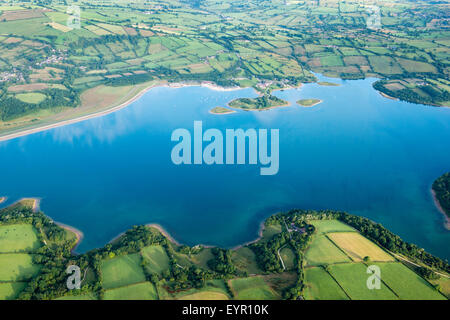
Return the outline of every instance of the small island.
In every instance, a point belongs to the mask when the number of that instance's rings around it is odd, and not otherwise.
[[[6,197],[0,197],[0,204],[4,202],[5,200],[6,202]]]
[[[236,99],[232,101],[228,104],[229,107],[252,111],[259,110],[265,110],[278,107],[288,106],[290,103],[277,97],[272,95],[265,95],[255,98],[242,98]]]
[[[319,99],[302,99],[297,101],[297,104],[304,107],[312,107],[316,105],[321,103],[323,101]]]
[[[209,112],[213,114],[222,114],[220,115],[234,113],[237,111],[233,110],[223,107],[216,107],[212,109]]]
[[[322,82],[318,82],[316,83],[322,86],[340,86],[340,84],[330,82],[324,81]]]
[[[450,172],[444,174],[435,181],[432,186],[432,191],[435,202],[438,208],[444,215],[446,219],[445,225],[448,230],[450,230]]]

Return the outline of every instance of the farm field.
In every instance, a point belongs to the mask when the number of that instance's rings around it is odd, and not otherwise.
[[[140,264],[140,260],[141,258],[139,254],[131,254],[117,257],[103,261],[102,265],[103,283],[103,287],[107,289],[119,287],[131,284],[145,281],[145,277]]]
[[[105,1],[101,3],[77,2],[84,16],[78,29],[67,24],[69,16],[64,8],[64,2],[56,0],[49,4],[22,2],[1,6],[0,27],[0,82],[8,93],[11,87],[30,86],[31,90],[14,95],[1,95],[0,121],[5,123],[0,129],[0,134],[35,126],[40,126],[50,120],[62,121],[53,115],[66,112],[62,107],[73,109],[69,118],[80,116],[77,108],[84,107],[79,98],[88,90],[101,86],[131,86],[150,81],[189,82],[211,81],[223,86],[252,86],[261,93],[270,94],[273,89],[289,87],[308,82],[318,81],[313,72],[344,79],[359,79],[367,77],[377,77],[384,80],[394,76],[400,80],[408,78],[420,79],[417,84],[403,92],[390,92],[380,84],[376,89],[404,100],[442,106],[450,105],[448,87],[436,83],[436,79],[446,79],[449,60],[448,31],[443,27],[447,20],[445,3],[416,5],[411,1],[401,0],[393,2],[373,1],[381,10],[382,31],[372,32],[366,25],[366,14],[361,6],[333,1],[309,2],[294,1],[289,3],[276,2],[253,3],[237,0],[224,5],[214,0],[201,1],[195,6],[183,1],[165,3],[158,0],[137,3]],[[239,104],[242,108],[264,110],[281,104],[269,100],[268,106],[256,109],[254,103]],[[63,99],[55,90],[59,85],[71,95]],[[94,111],[113,107],[106,96],[105,102]],[[21,120],[30,115],[40,115],[34,122]],[[154,8],[149,15],[148,6]],[[32,87],[39,82],[40,87]]]
[[[366,272],[367,268],[366,266],[360,263],[350,263],[348,264],[337,264],[330,266],[330,272],[343,289],[352,300],[396,300],[399,298],[383,283],[381,283],[381,288],[376,290],[368,290],[366,283],[368,277]]]
[[[322,234],[332,232],[347,232],[356,231],[356,230],[349,226],[337,220],[332,219],[334,220],[311,220],[310,222],[316,229],[317,234]]]
[[[35,250],[40,247],[40,241],[39,241],[35,230],[33,226],[28,224],[14,224],[12,225],[8,225],[0,226],[0,253],[25,252],[30,252]]]
[[[154,272],[160,274],[165,270],[169,268],[169,259],[163,247],[158,245],[159,246],[152,246],[146,247],[142,250],[142,254],[143,258],[147,261],[148,265],[146,266],[150,272]]]
[[[11,254],[7,253],[0,253],[0,266],[2,266],[0,269],[0,281],[24,281],[28,280],[34,276],[39,272],[40,267],[33,264],[32,260],[32,256],[30,254],[18,253]]]
[[[316,266],[320,265],[337,263],[352,262],[345,253],[344,253],[324,235],[316,235],[313,239],[305,254],[305,259],[308,266]]]
[[[26,282],[0,282],[0,300],[9,300],[16,299],[19,293],[25,288],[26,284]]]
[[[230,280],[229,282],[232,289],[235,294],[235,298],[239,300],[253,299],[260,300],[268,300],[279,299],[279,296],[267,285],[262,277],[256,276],[255,277],[243,278]]]
[[[376,265],[380,267],[382,280],[402,299],[407,300],[442,300],[446,298],[438,292],[426,281],[401,263],[376,263]]]
[[[254,274],[258,274],[262,272],[262,271],[258,266],[256,259],[255,254],[252,250],[246,247],[241,247],[233,252],[232,259],[232,260],[234,264],[239,270],[246,271],[249,275]]]
[[[305,294],[305,299],[310,300],[347,300],[349,299],[345,293],[340,287],[338,283],[321,267],[313,267],[305,269],[305,281],[306,285]]]
[[[256,300],[283,299],[302,284],[301,297],[310,300],[363,300],[372,299],[401,300],[416,299],[445,300],[448,294],[449,282],[445,277],[429,281],[397,261],[366,262],[352,261],[328,237],[341,236],[344,240],[352,239],[351,243],[355,248],[349,248],[345,241],[337,240],[349,253],[356,252],[359,257],[371,256],[388,259],[378,253],[382,249],[345,224],[336,220],[310,220],[315,227],[306,223],[303,217],[297,218],[283,215],[265,229],[266,233],[257,243],[231,250],[223,250],[229,260],[218,260],[216,251],[211,248],[181,246],[169,241],[156,229],[145,226],[135,226],[104,248],[96,249],[90,259],[96,260],[96,264],[81,263],[83,271],[83,291],[79,294],[66,290],[66,267],[74,235],[51,223],[44,223],[41,231],[50,255],[60,249],[66,251],[66,257],[53,256],[47,257],[37,253],[0,253],[0,299],[28,299],[36,286],[40,288],[37,297],[42,298],[42,292],[47,292],[45,298],[61,300],[94,300],[98,299],[113,300],[205,300],[252,299]],[[33,227],[23,223],[3,224],[1,219],[20,216],[25,219],[44,219],[42,213],[33,211],[33,200],[28,199],[0,211],[0,248],[15,239],[20,239],[19,234],[23,233],[26,240],[13,249],[32,247],[38,238]],[[381,271],[381,290],[371,290],[367,288],[368,264],[378,265]],[[223,280],[223,275],[210,264],[216,259],[216,265],[231,264],[231,272]],[[65,281],[56,280],[50,288],[38,281],[49,276],[51,280],[58,276]],[[288,270],[279,269],[278,248]],[[276,264],[275,272],[266,272],[269,263]],[[299,252],[304,259],[299,266],[295,252]],[[261,257],[267,257],[274,260],[261,264]],[[89,286],[98,286],[102,291],[91,291]],[[87,258],[90,252],[76,256],[82,259]],[[303,271],[305,277],[299,281],[299,269]],[[281,226],[285,223],[290,226],[290,231]],[[59,234],[50,241],[50,234]],[[138,246],[130,250],[129,244]],[[296,241],[305,245],[298,247]],[[46,264],[48,258],[54,263]],[[282,244],[276,241],[290,241]],[[58,294],[52,294],[56,287]],[[41,269],[44,263],[47,269]],[[280,233],[280,237],[272,237]]]
[[[394,261],[395,259],[389,254],[372,242],[358,233],[353,232],[349,233],[343,232],[337,233],[328,233],[327,235],[332,241],[349,255],[353,261],[362,261],[367,255],[370,259],[370,261]]]
[[[206,281],[204,287],[199,289],[190,289],[186,291],[182,291],[175,294],[175,299],[180,300],[229,300],[230,298],[224,283],[224,280],[218,279],[216,280],[210,280]]]
[[[287,271],[288,270],[293,270],[295,267],[296,263],[296,258],[295,254],[291,248],[287,247],[285,247],[280,251],[280,255],[285,265]]]
[[[274,225],[265,226],[263,231],[262,234],[262,239],[260,240],[265,241],[270,240],[274,235],[279,233],[282,232],[282,226],[279,224],[272,224]]]
[[[155,288],[153,284],[149,282],[145,282],[141,283],[135,284],[107,290],[105,291],[104,300],[157,300],[158,296]]]

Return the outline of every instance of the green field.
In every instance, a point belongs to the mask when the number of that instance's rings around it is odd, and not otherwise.
[[[426,281],[401,263],[377,263],[375,264],[381,268],[381,278],[401,299],[408,300],[445,300],[445,297],[435,289]]]
[[[8,282],[6,283],[0,283],[0,300],[9,300],[16,299],[19,293],[25,288],[26,284],[26,282]]]
[[[324,235],[314,236],[314,237],[311,243],[306,252],[305,257],[308,266],[316,266],[337,263],[348,262],[352,262],[349,258]]]
[[[210,248],[203,248],[199,253],[191,255],[190,258],[191,261],[196,264],[202,267],[207,269],[209,268],[207,262],[212,259],[213,259],[213,255]]]
[[[132,284],[145,281],[145,276],[140,265],[140,260],[141,258],[139,254],[131,254],[129,255],[116,257],[112,259],[104,260],[102,264],[103,286],[106,289],[114,288]]]
[[[163,247],[158,245],[146,247],[142,250],[142,255],[144,259],[148,262],[147,266],[149,271],[154,273],[161,274],[165,270],[169,269],[169,259]]]
[[[319,267],[313,267],[305,269],[305,299],[310,300],[347,300],[349,299],[345,293],[338,284],[323,268]]]
[[[182,300],[228,300],[229,296],[227,290],[225,286],[224,280],[217,279],[215,280],[210,280],[206,281],[204,287],[197,289],[190,289],[182,291],[175,293],[175,299]]]
[[[46,97],[47,96],[41,93],[22,93],[16,95],[16,98],[26,103],[35,104],[39,103],[45,100]]]
[[[287,247],[286,247],[281,250],[280,251],[280,255],[285,265],[287,271],[288,270],[293,270],[295,267],[296,260],[296,256],[294,252],[291,248]]]
[[[13,225],[6,225],[0,226],[0,253],[11,252],[22,252],[26,251],[28,252],[33,251],[40,247],[40,243],[37,236],[36,232],[33,226],[28,224],[15,224]]]
[[[450,299],[450,278],[444,277],[442,276],[438,279],[429,281],[432,283],[432,284],[439,287],[441,292],[448,298],[446,299]]]
[[[232,259],[233,264],[240,270],[242,271],[246,271],[249,275],[253,274],[257,274],[262,272],[258,265],[256,261],[255,254],[252,250],[247,247],[242,247],[237,250],[233,252]]]
[[[330,232],[345,232],[356,231],[356,230],[349,226],[337,220],[312,220],[308,222],[313,225],[316,229],[317,234],[322,234]]]
[[[381,289],[368,289],[367,284],[368,275],[366,266],[360,263],[350,263],[348,264],[338,264],[330,266],[330,272],[343,289],[352,300],[395,300],[399,298],[383,283],[381,283]]]
[[[265,241],[270,240],[274,235],[280,233],[282,230],[282,228],[280,224],[272,224],[274,225],[265,226],[262,233],[262,239],[260,240]]]
[[[263,278],[259,276],[244,278],[230,280],[231,287],[235,295],[235,299],[242,300],[250,299],[257,300],[271,300],[280,298],[277,293],[270,288],[266,283]]]
[[[155,288],[153,284],[149,282],[144,282],[136,284],[113,289],[106,290],[104,296],[104,300],[158,300],[158,295]]]
[[[40,268],[39,266],[33,264],[32,260],[32,256],[30,254],[18,253],[11,254],[7,253],[2,253],[0,256],[0,281],[22,281],[30,279],[38,273]]]

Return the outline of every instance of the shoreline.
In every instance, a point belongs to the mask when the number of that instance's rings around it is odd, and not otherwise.
[[[388,95],[385,93],[381,91],[378,91],[382,97],[383,96],[385,98],[390,99],[395,101],[399,101],[399,99]]]
[[[233,111],[235,111],[234,109],[236,109],[244,111],[248,111],[255,112],[260,111],[260,112],[269,110],[277,108],[288,107],[292,106],[293,105],[289,102],[286,103],[286,104],[274,106],[269,107],[261,109],[246,109],[237,107],[233,107],[228,104],[230,103],[227,103],[227,107],[233,109]]]
[[[437,199],[435,191],[431,188],[431,192],[434,203],[439,212],[444,216],[444,222],[443,222],[445,230],[450,230],[450,218],[449,218],[440,204],[438,199]]]
[[[108,107],[104,110],[103,110],[69,119],[53,123],[47,124],[33,128],[26,128],[20,129],[16,132],[8,133],[4,135],[0,135],[0,142],[6,141],[36,133],[45,131],[64,126],[88,120],[94,118],[101,117],[118,111],[128,106],[140,98],[151,89],[159,87],[179,88],[193,86],[199,86],[208,88],[217,91],[232,91],[242,89],[241,87],[233,87],[227,88],[218,86],[212,83],[206,82],[191,82],[169,83],[165,81],[160,81],[162,82],[152,84],[145,88],[134,96],[122,103],[116,106]]]
[[[244,247],[254,243],[262,239],[263,237],[263,232],[265,228],[265,224],[264,224],[266,219],[262,221],[261,221],[259,225],[258,237],[255,239],[236,246],[231,248],[231,250],[237,250]]]
[[[156,229],[171,242],[176,245],[178,246],[183,245],[180,243],[171,236],[160,224],[153,223],[152,224],[148,224],[144,225],[147,227],[151,227]]]
[[[62,228],[75,234],[76,238],[76,242],[74,246],[72,247],[71,252],[72,254],[76,254],[75,250],[76,250],[79,245],[82,241],[84,237],[84,236],[83,232],[71,226],[59,222],[53,221],[55,224]]]
[[[301,107],[308,108],[313,107],[323,102],[323,100],[319,99],[317,100],[320,100],[310,105],[306,106],[307,105],[302,105],[297,102],[296,101],[297,105],[299,105]]]
[[[230,111],[224,112],[214,112],[213,110],[217,109],[215,108],[219,108],[221,107],[216,107],[211,109],[207,112],[214,115],[224,115],[236,113],[238,111],[234,110],[228,109]],[[224,108],[223,106],[222,108]]]

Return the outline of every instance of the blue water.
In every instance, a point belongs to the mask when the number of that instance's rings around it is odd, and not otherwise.
[[[433,204],[430,188],[435,178],[450,170],[450,109],[411,104],[382,98],[371,86],[374,79],[343,81],[332,79],[342,84],[338,88],[308,84],[299,89],[277,91],[276,95],[291,102],[293,106],[261,112],[239,112],[227,115],[211,115],[208,111],[238,97],[256,97],[252,88],[220,93],[203,87],[154,88],[127,108],[103,117],[0,143],[0,195],[9,196],[8,204],[22,197],[41,197],[41,210],[54,219],[83,230],[85,237],[79,248],[80,252],[101,246],[135,224],[160,223],[179,241],[191,245],[201,243],[230,247],[256,238],[260,221],[277,211],[291,208],[343,210],[375,220],[407,240],[415,243],[444,258],[450,258],[450,233],[443,228],[443,218]],[[203,129],[218,128],[224,132],[226,128],[264,128],[280,130],[280,170],[276,176],[260,176],[259,165],[172,165],[170,154],[175,143],[170,141],[172,130],[182,127],[192,130],[194,120],[203,120]],[[302,98],[318,98],[325,101],[310,109],[295,106],[295,101]]]

